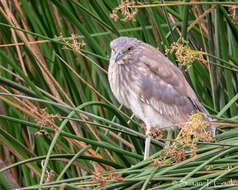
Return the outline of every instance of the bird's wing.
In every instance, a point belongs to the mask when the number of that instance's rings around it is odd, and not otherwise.
[[[144,103],[150,104],[154,109],[167,118],[167,119],[177,123],[186,121],[189,114],[199,111],[204,112],[206,111],[200,103],[197,98],[194,92],[187,82],[181,70],[174,65],[161,53],[157,49],[151,48],[145,48],[139,60],[145,64],[150,74],[144,74],[140,79],[140,87],[141,91],[140,95],[141,99]]]

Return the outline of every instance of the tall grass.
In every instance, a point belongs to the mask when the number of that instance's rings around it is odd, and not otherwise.
[[[20,0],[0,1],[0,112],[0,189],[44,189],[48,188],[73,189],[210,189],[218,188],[235,190],[238,182],[238,131],[237,127],[238,71],[238,51],[237,1],[189,1],[165,2],[161,4],[157,1],[138,1],[134,4],[130,1],[81,1],[73,0],[57,1],[38,0],[32,1]],[[168,158],[162,163],[158,162],[164,141],[153,139],[150,158],[143,162],[144,132],[140,126],[141,121],[131,117],[132,113],[120,105],[113,96],[107,80],[107,70],[110,53],[109,42],[119,36],[133,36],[156,47],[164,53],[175,42],[179,42],[182,38],[188,42],[187,47],[197,54],[201,54],[203,61],[195,60],[183,66],[178,62],[174,53],[167,54],[170,60],[185,70],[189,65],[189,70],[184,73],[202,103],[214,117],[215,121],[221,123],[217,127],[216,142],[197,142],[197,156],[192,158],[186,155],[186,159],[180,162],[173,162]],[[115,12],[115,7],[125,8],[127,2],[131,4],[124,16],[122,11]],[[116,22],[110,15],[113,11],[119,16]]]

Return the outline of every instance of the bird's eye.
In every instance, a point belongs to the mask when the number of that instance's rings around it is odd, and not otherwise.
[[[134,49],[132,48],[134,47],[130,47],[126,50],[129,52]]]
[[[115,52],[115,49],[112,48],[112,50],[111,48],[112,52]]]

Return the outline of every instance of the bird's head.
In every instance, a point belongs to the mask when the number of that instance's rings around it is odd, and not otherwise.
[[[120,64],[124,64],[128,62],[124,60],[128,60],[133,53],[135,49],[137,46],[138,40],[135,38],[124,37],[120,37],[115,39],[110,43],[111,51],[111,55],[110,62]]]

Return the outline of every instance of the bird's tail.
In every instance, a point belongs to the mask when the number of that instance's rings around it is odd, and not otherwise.
[[[206,114],[203,116],[203,120],[206,121],[212,121],[212,119],[213,118],[209,117],[209,114],[207,110],[201,105],[199,108],[200,111]],[[213,125],[209,125],[206,129],[206,131],[210,132],[212,137],[215,137],[216,127]]]

